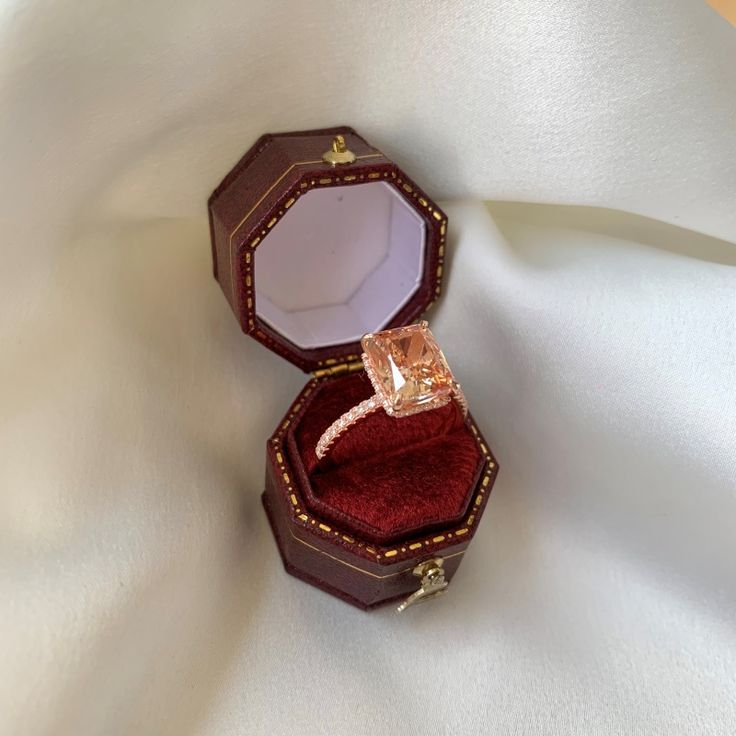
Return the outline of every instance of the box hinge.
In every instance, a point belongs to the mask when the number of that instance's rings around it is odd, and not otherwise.
[[[359,371],[363,369],[363,362],[359,360],[348,363],[347,362],[333,365],[323,368],[315,370],[313,374],[315,378],[332,377],[340,375]]]

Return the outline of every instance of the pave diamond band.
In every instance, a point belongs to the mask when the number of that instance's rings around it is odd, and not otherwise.
[[[315,448],[318,459],[322,459],[328,452],[336,440],[356,423],[375,411],[382,409],[390,416],[400,418],[442,407],[454,399],[465,417],[467,413],[467,404],[460,385],[455,380],[446,360],[426,322],[365,335],[362,340],[364,352],[362,356],[364,367],[375,391],[375,395],[358,404],[340,417],[322,434]]]
[[[327,429],[322,435],[316,446],[316,454],[320,460],[327,452],[336,439],[350,428],[354,424],[370,414],[382,408],[380,402],[373,396],[363,401],[344,414]]]

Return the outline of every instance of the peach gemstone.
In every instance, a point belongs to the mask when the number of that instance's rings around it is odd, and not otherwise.
[[[390,407],[391,412],[399,415],[415,411],[434,403],[443,403],[451,397],[453,377],[445,358],[428,327],[423,323],[367,335],[361,340],[366,359],[366,367],[379,397]]]

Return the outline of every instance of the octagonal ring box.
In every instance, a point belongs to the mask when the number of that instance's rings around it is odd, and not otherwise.
[[[446,214],[399,167],[349,127],[264,136],[239,161],[210,197],[209,207],[214,273],[244,332],[312,376],[267,442],[266,479],[263,503],[287,572],[360,608],[368,609],[415,594],[411,602],[442,593],[460,564],[479,523],[499,468],[472,416],[464,418],[454,401],[442,408],[395,420],[380,410],[366,418],[337,440],[325,461],[318,463],[314,448],[323,431],[344,412],[374,393],[360,361],[360,337],[365,333],[409,324],[418,319],[440,294],[447,227]],[[461,356],[454,355],[455,366],[462,374]]]

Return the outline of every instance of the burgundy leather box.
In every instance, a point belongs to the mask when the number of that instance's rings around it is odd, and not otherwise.
[[[262,136],[236,165],[208,200],[215,275],[244,331],[312,376],[267,443],[266,484],[263,500],[286,569],[294,575],[363,609],[413,596],[412,602],[444,593],[476,530],[499,468],[471,415],[465,419],[454,403],[439,409],[396,420],[379,411],[360,422],[335,443],[326,461],[318,464],[314,448],[322,432],[342,413],[374,393],[360,361],[360,337],[367,332],[408,324],[424,313],[440,293],[447,228],[447,216],[413,180],[349,127]],[[450,355],[450,365],[462,381],[462,355]]]

